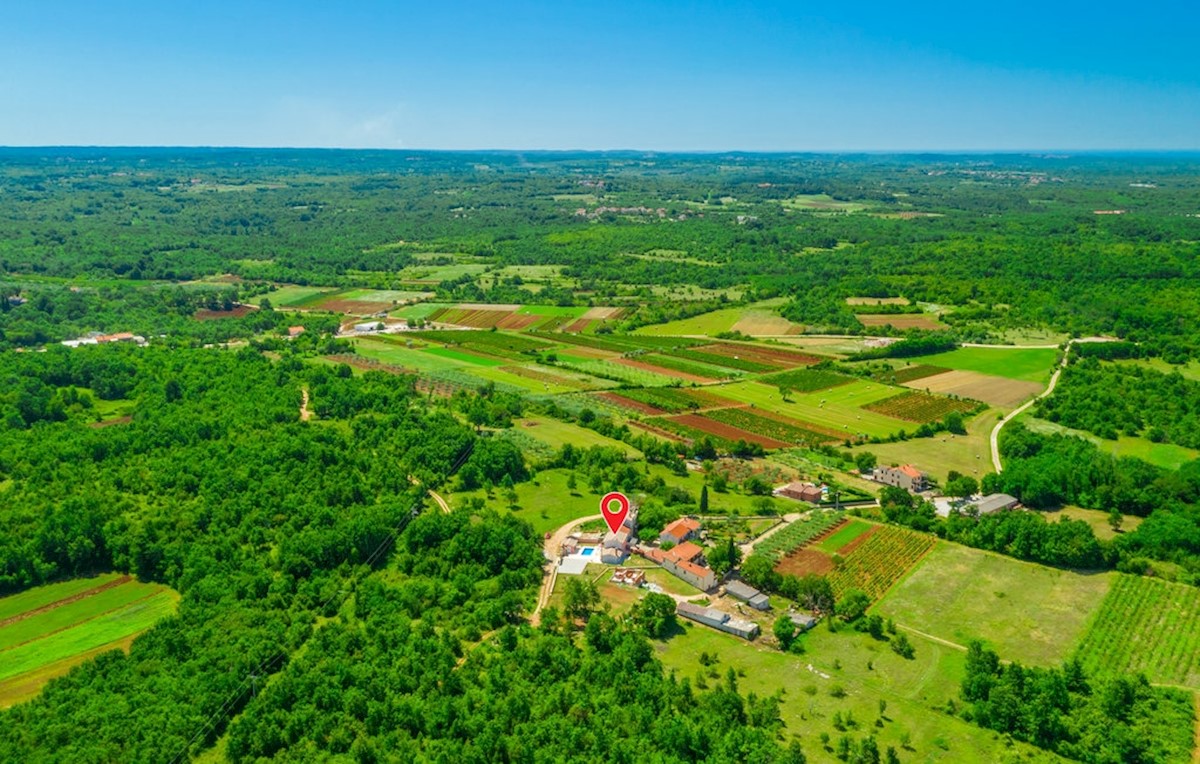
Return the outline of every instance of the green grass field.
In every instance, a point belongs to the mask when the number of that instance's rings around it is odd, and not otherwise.
[[[333,293],[336,289],[332,287],[320,287],[288,285],[271,292],[256,299],[256,304],[261,305],[264,299],[268,299],[275,308],[299,307],[311,302],[315,302],[320,296]]]
[[[379,302],[383,304],[416,300],[425,297],[433,296],[433,292],[425,292],[401,290],[353,289],[341,293],[338,299],[372,302]]]
[[[1090,617],[1110,587],[1112,573],[1082,574],[1038,565],[941,541],[934,550],[875,606],[875,611],[906,627],[961,645],[980,638],[995,648],[1001,657],[1034,665],[1053,665],[1068,657],[1083,636]]]
[[[400,307],[394,310],[390,311],[389,315],[396,318],[415,319],[425,319],[439,310],[455,307],[453,303],[423,302]]]
[[[427,347],[418,352],[425,353],[461,362],[470,365],[493,367],[504,366],[508,362],[502,359],[488,357],[473,353],[442,347]]]
[[[915,648],[914,660],[901,659],[885,643],[847,629],[833,634],[822,624],[804,637],[805,655],[786,654],[759,643],[751,643],[694,623],[666,641],[654,641],[657,655],[667,668],[695,682],[698,673],[703,673],[707,686],[717,686],[729,668],[737,669],[739,691],[766,697],[780,692],[784,739],[797,735],[809,762],[833,764],[837,761],[832,750],[824,750],[818,736],[827,732],[834,741],[842,734],[832,726],[833,714],[852,714],[859,727],[849,732],[855,738],[874,733],[881,750],[894,746],[903,762],[996,762],[1013,760],[1041,764],[1065,760],[1018,742],[1010,745],[994,733],[938,710],[952,698],[957,701],[959,684],[965,672],[965,655],[960,651],[914,636],[910,638]],[[875,726],[881,699],[888,704],[882,726]],[[707,669],[698,660],[703,652],[719,660]],[[835,699],[830,692],[836,685],[845,690],[845,697]],[[901,735],[908,733],[912,750],[902,750]]]
[[[978,372],[1013,379],[1036,382],[1048,382],[1058,350],[1042,348],[981,348],[971,347],[910,359],[915,363],[919,363]]]
[[[881,465],[910,463],[942,480],[952,470],[979,478],[991,471],[989,432],[996,422],[996,410],[990,409],[966,421],[967,435],[956,435],[946,432],[938,433],[932,437],[892,443],[866,444],[853,448],[854,452],[868,451],[876,455]]]
[[[32,697],[48,679],[66,672],[70,667],[102,650],[123,647],[133,637],[175,610],[179,596],[162,585],[144,584],[112,573],[92,578],[69,581],[40,587],[0,600],[0,622],[8,621],[0,629],[0,707]]]
[[[580,448],[599,446],[617,448],[623,451],[628,458],[641,459],[643,453],[627,444],[601,435],[592,430],[551,418],[535,416],[514,421],[514,427],[526,434],[556,449],[568,443]]]
[[[917,426],[912,423],[864,410],[858,407],[898,394],[897,388],[870,381],[857,380],[849,384],[808,394],[791,393],[789,402],[784,402],[777,388],[756,382],[740,382],[706,389],[709,391],[736,401],[753,404],[757,408],[844,432],[849,437],[859,434],[884,437],[901,430],[913,430]]]
[[[867,204],[836,200],[826,194],[803,194],[787,199],[781,200],[780,204],[787,209],[831,213],[844,213],[855,212],[867,209]]]
[[[817,549],[831,554],[836,552],[871,529],[872,524],[856,519],[851,519],[836,531],[816,545]]]
[[[1144,438],[1121,435],[1115,440],[1104,439],[1085,431],[1070,428],[1035,417],[1023,416],[1020,420],[1030,429],[1039,433],[1072,435],[1091,441],[1102,450],[1115,456],[1130,456],[1170,470],[1176,470],[1185,463],[1200,457],[1200,451],[1168,443],[1155,443]]]

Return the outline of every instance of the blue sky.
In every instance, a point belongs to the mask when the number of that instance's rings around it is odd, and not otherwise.
[[[1200,149],[1200,3],[1013,2],[1005,3],[661,2],[309,2],[170,2],[7,2],[0,30],[0,145],[195,145],[447,148],[721,150]]]

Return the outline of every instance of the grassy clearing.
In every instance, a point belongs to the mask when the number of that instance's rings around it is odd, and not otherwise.
[[[529,417],[515,421],[514,426],[526,434],[545,443],[553,448],[557,449],[569,443],[576,447],[583,448],[598,446],[617,448],[623,451],[629,458],[639,459],[643,456],[640,451],[620,441],[612,439],[580,426],[545,417]]]
[[[1082,520],[1090,525],[1098,539],[1111,540],[1121,534],[1113,530],[1109,522],[1109,514],[1101,510],[1080,508],[1075,506],[1066,506],[1055,510],[1039,510],[1042,514],[1052,521],[1059,519]],[[1144,518],[1134,515],[1124,515],[1121,527],[1122,532],[1129,532],[1135,530],[1143,522]]]
[[[956,435],[945,432],[939,433],[932,437],[892,443],[866,444],[854,447],[853,452],[868,451],[876,455],[881,465],[911,463],[932,475],[942,478],[952,470],[978,478],[991,471],[989,432],[997,421],[998,411],[991,409],[968,420],[966,424],[967,435]]]
[[[1037,348],[983,348],[969,347],[932,355],[919,357],[916,362],[949,368],[973,371],[991,375],[1034,382],[1047,382],[1058,354],[1057,349]]]
[[[1069,655],[1084,634],[1089,618],[1110,588],[1113,573],[1085,574],[1050,568],[942,541],[906,579],[902,580],[875,608],[880,614],[895,619],[898,624],[962,645],[973,639],[981,639],[993,646],[1002,657],[1042,666],[1057,664]]]
[[[866,204],[836,200],[826,194],[804,194],[780,201],[781,205],[786,209],[813,212],[836,213],[848,213],[861,211],[868,208]]]
[[[797,736],[810,762],[837,763],[834,753],[823,748],[818,736],[826,732],[834,741],[842,734],[832,726],[833,714],[851,714],[860,727],[850,732],[855,737],[875,733],[881,750],[894,746],[904,761],[947,763],[1004,761],[1018,753],[1024,762],[1063,762],[1059,758],[1018,742],[1010,747],[998,736],[939,710],[952,698],[957,699],[959,685],[965,672],[965,656],[961,652],[915,636],[911,639],[916,651],[915,660],[904,660],[891,651],[887,644],[848,630],[832,633],[823,624],[802,639],[807,651],[802,655],[786,654],[757,642],[753,644],[697,624],[682,627],[682,633],[667,640],[655,642],[656,653],[667,668],[693,680],[702,673],[708,686],[716,686],[729,668],[737,669],[739,690],[765,696],[781,693],[781,717],[785,724],[784,737]],[[881,699],[888,704],[882,726],[875,727]],[[705,653],[719,661],[706,669],[698,660]],[[846,690],[843,698],[834,698],[830,691],[837,685]],[[901,748],[901,735],[909,734],[911,750]],[[828,674],[828,680],[813,672]]]
[[[507,361],[443,347],[428,347],[419,351],[429,354],[462,362],[466,364],[489,367],[496,367],[504,365]]]
[[[776,412],[785,416],[834,429],[851,437],[860,434],[883,437],[899,431],[916,429],[914,424],[865,410],[860,407],[897,394],[897,388],[867,381],[857,380],[849,384],[807,394],[791,394],[788,401],[783,401],[777,388],[757,382],[742,382],[711,388],[710,391],[739,402],[749,403],[758,408]]]
[[[256,299],[256,304],[261,305],[264,300],[269,300],[274,307],[279,308],[299,307],[312,302],[317,302],[319,297],[333,293],[337,289],[330,287],[319,287],[288,285],[275,290]]]
[[[1115,440],[1104,439],[1085,431],[1070,428],[1035,417],[1023,416],[1020,420],[1030,429],[1039,433],[1071,435],[1091,441],[1101,450],[1118,457],[1126,456],[1137,458],[1160,467],[1172,470],[1176,470],[1185,463],[1200,458],[1200,451],[1168,443],[1154,443],[1144,438],[1121,435]]]

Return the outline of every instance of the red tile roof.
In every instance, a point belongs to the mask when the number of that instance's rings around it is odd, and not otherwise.
[[[899,466],[899,470],[906,475],[915,479],[919,479],[923,477],[923,473],[912,465],[906,465]]]
[[[663,533],[676,538],[682,538],[691,533],[698,531],[702,525],[696,520],[687,517],[678,519],[670,524],[664,529]]]
[[[702,548],[691,542],[686,542],[672,548],[666,554],[678,561],[691,561],[703,552]]]

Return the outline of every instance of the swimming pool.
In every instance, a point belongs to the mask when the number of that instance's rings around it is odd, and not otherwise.
[[[594,553],[595,549],[594,547],[585,547],[579,551],[582,556],[590,556]]]

